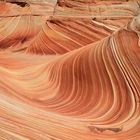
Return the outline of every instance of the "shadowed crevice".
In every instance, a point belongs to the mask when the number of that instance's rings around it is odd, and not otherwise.
[[[25,2],[11,2],[9,3],[16,4],[21,7],[29,6],[29,4]]]

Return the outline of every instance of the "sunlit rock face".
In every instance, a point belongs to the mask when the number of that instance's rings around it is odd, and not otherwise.
[[[72,0],[30,0],[19,1],[6,0],[0,2],[0,140],[123,140],[139,140],[140,138],[140,44],[139,38],[140,36],[140,3],[137,1],[121,1]]]

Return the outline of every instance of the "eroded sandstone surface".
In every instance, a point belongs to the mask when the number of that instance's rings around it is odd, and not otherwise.
[[[0,140],[122,140],[140,140],[140,47],[140,2],[135,0],[115,0],[117,1],[101,0],[29,0],[5,0],[0,2]]]

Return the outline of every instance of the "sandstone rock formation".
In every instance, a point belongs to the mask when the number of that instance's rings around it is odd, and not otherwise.
[[[140,140],[140,47],[139,43],[140,33],[140,20],[139,11],[140,7],[138,1],[105,1],[68,0],[62,1],[50,0],[34,1],[30,1],[28,6],[23,6],[9,1],[0,3],[0,140],[122,140]]]

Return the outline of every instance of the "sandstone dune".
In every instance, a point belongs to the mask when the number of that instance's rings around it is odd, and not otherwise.
[[[140,140],[140,87],[139,83],[140,79],[140,29],[139,2],[135,1],[99,1],[93,0],[89,1],[83,0],[75,0],[52,1],[50,0],[34,1],[29,0],[28,5],[22,6],[16,1],[5,1],[0,3],[0,36],[0,140],[122,140]]]

